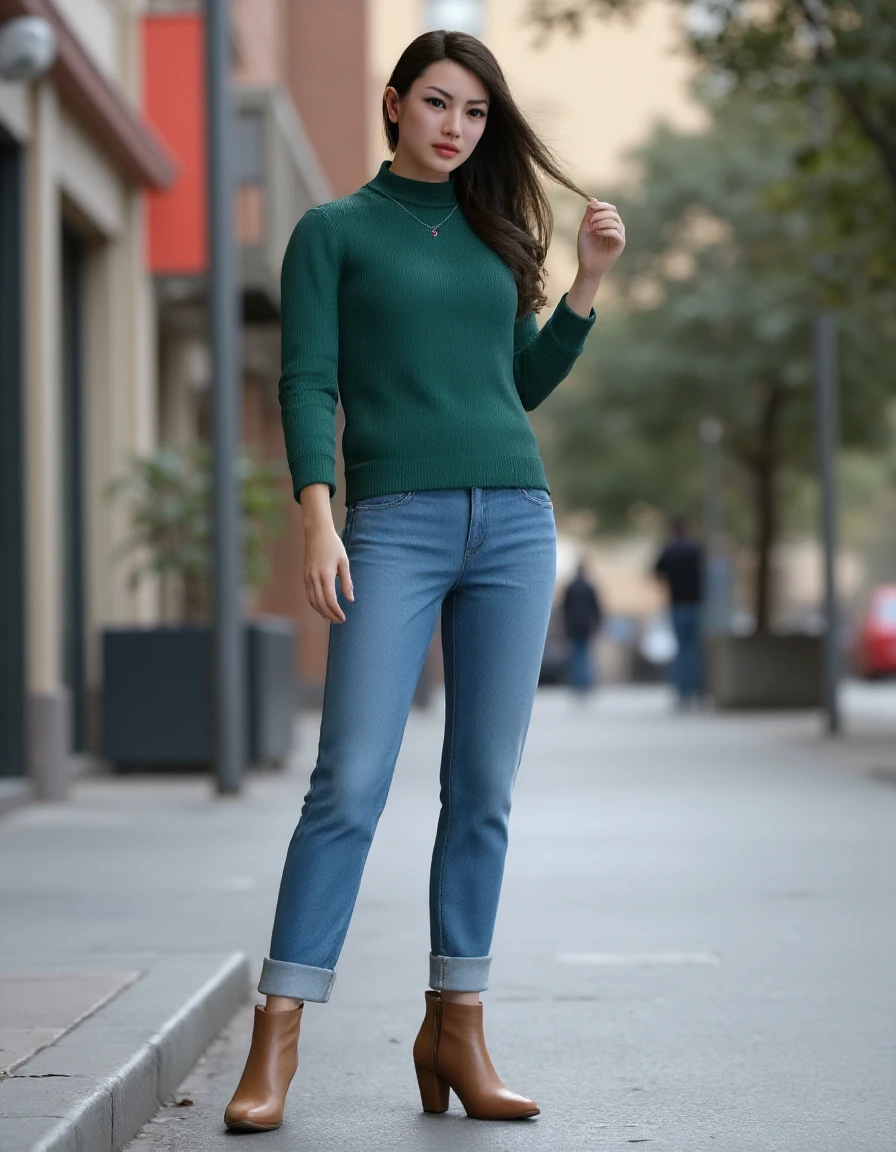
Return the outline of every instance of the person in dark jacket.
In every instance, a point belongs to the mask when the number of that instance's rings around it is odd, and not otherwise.
[[[563,601],[564,625],[569,648],[568,680],[573,689],[583,695],[596,686],[597,678],[591,652],[591,642],[599,632],[603,616],[602,608],[597,590],[588,578],[585,562],[580,560],[574,578],[566,588]]]
[[[677,514],[670,519],[671,538],[662,550],[654,566],[654,573],[667,587],[671,620],[677,643],[677,654],[672,662],[671,673],[680,708],[699,703],[704,691],[704,676],[701,622],[704,593],[703,569],[704,565],[703,548],[699,541],[690,537],[686,518]]]

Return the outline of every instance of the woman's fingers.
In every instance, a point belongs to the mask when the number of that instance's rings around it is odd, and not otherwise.
[[[354,600],[352,583],[350,573],[349,562],[347,556],[343,555],[338,562],[337,573],[339,577],[342,588],[346,596],[350,601]]]
[[[612,226],[623,228],[624,226],[618,214],[611,212],[594,214],[588,224],[589,228],[592,230],[603,227]]]
[[[323,599],[331,620],[340,622],[344,622],[345,618],[344,614],[338,603],[337,595],[335,589],[335,578],[332,576],[327,576],[322,582]]]
[[[309,579],[311,593],[308,598],[314,609],[323,617],[334,622],[344,622],[345,617],[337,601],[333,581],[325,578],[322,572],[313,572]]]

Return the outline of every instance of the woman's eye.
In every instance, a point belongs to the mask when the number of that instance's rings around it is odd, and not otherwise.
[[[424,99],[435,106],[445,106],[444,99],[437,97],[429,97]],[[471,112],[476,114],[475,118],[484,118],[486,114],[483,109],[472,109]]]

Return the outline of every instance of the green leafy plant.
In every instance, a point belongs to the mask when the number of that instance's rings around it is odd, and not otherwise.
[[[113,559],[136,558],[128,574],[128,586],[134,590],[147,575],[179,580],[182,591],[182,615],[185,623],[207,620],[210,607],[210,573],[212,561],[212,524],[211,520],[212,456],[209,443],[199,442],[188,451],[167,445],[148,455],[130,454],[127,471],[108,482],[103,493],[109,501],[126,501],[130,518],[130,533],[112,552]],[[285,490],[280,464],[261,464],[250,451],[238,456],[235,466],[241,492],[243,584],[248,588],[262,587],[270,575],[266,547],[269,539],[282,533]]]

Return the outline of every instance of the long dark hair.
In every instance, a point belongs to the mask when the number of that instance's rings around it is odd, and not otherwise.
[[[477,38],[464,32],[439,30],[422,33],[405,48],[387,82],[403,100],[414,82],[430,64],[447,58],[475,74],[487,89],[489,102],[485,129],[471,156],[452,175],[459,204],[473,231],[503,259],[512,271],[518,287],[518,318],[547,304],[544,288],[544,264],[553,229],[553,210],[537,176],[538,168],[558,183],[588,199],[588,195],[568,177],[516,105],[504,75],[492,52]],[[399,125],[390,121],[384,96],[382,113],[389,150],[394,154],[399,140]]]

